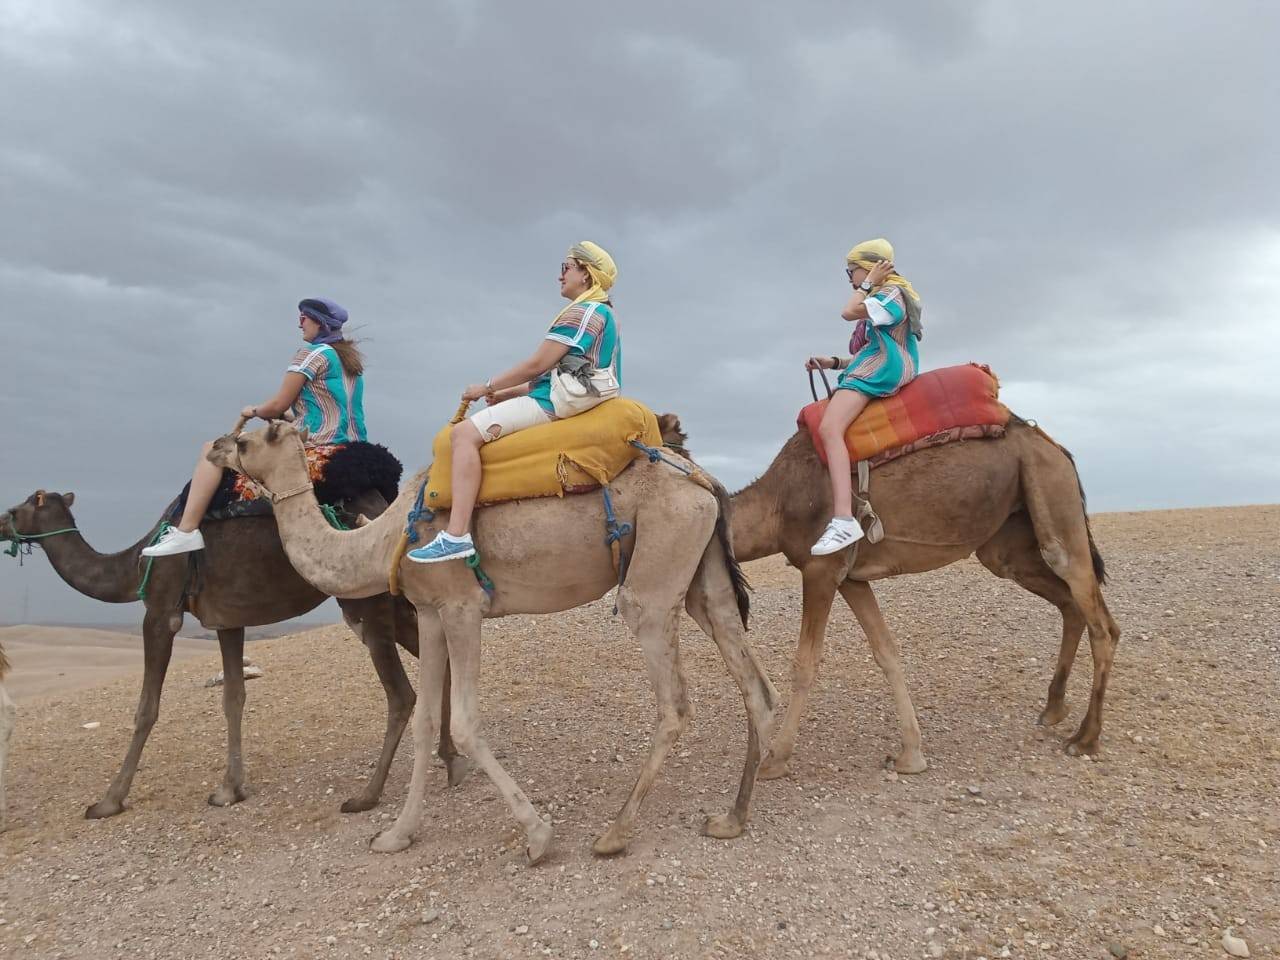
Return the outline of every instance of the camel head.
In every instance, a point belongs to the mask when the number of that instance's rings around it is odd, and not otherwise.
[[[247,433],[228,434],[215,441],[208,455],[208,460],[215,465],[239,472],[263,486],[271,493],[280,493],[309,484],[304,445],[309,431],[281,421],[271,421],[265,428]]]
[[[687,455],[687,436],[683,429],[678,415],[671,413],[665,413],[657,416],[658,425],[664,445],[682,454]]]
[[[23,537],[74,527],[75,522],[69,509],[74,501],[74,494],[70,492],[63,494],[38,490],[23,502],[0,514],[0,541],[21,541]]]

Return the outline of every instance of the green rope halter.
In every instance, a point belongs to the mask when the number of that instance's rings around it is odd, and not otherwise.
[[[78,528],[70,527],[39,534],[22,534],[15,532],[11,535],[0,536],[0,542],[9,542],[9,546],[3,551],[4,555],[11,557],[18,557],[21,565],[21,555],[30,555],[30,547],[34,542],[58,535],[67,533],[78,532]],[[24,554],[20,554],[20,548],[25,545],[27,549]]]

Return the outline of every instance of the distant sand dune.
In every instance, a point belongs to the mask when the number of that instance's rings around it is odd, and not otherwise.
[[[132,674],[141,677],[143,666],[143,643],[140,636],[98,629],[52,626],[20,625],[0,628],[0,640],[12,665],[12,671],[4,681],[11,697],[20,704],[25,700],[92,687]],[[217,642],[179,637],[175,639],[173,661],[201,655],[217,657]]]

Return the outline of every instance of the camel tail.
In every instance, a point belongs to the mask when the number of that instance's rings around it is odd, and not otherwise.
[[[8,672],[10,667],[10,664],[2,647],[0,647],[0,681],[2,681]]]
[[[730,524],[731,496],[727,490],[718,480],[708,477],[711,481],[717,502],[718,510],[715,533],[723,548],[726,562],[744,629],[748,628],[750,609],[750,585],[744,572],[734,553]]]
[[[1074,457],[1069,450],[1056,441],[1037,425],[1011,413],[1011,419],[1033,430],[1060,450],[1069,460],[1075,473],[1094,574],[1100,585],[1105,585],[1107,581],[1105,562],[1097,546],[1092,532],[1090,520],[1087,509],[1087,499]]]

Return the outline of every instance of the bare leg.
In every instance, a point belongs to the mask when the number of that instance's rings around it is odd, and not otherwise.
[[[803,712],[822,659],[825,633],[836,588],[837,564],[826,558],[816,558],[802,569],[803,605],[801,632],[793,662],[791,695],[782,727],[774,736],[759,774],[761,779],[776,779],[786,774]]]
[[[729,671],[742,692],[747,715],[748,733],[747,752],[737,797],[732,810],[725,814],[708,817],[703,826],[703,834],[724,840],[740,835],[749,819],[750,803],[764,747],[771,733],[776,692],[753,652],[743,629],[719,545],[714,541],[705,554],[699,571],[686,599],[689,613],[706,633],[714,639]]]
[[[874,658],[888,681],[892,690],[899,722],[902,749],[893,764],[898,773],[912,774],[922,772],[928,767],[921,746],[921,737],[916,715],[907,687],[901,666],[899,650],[892,633],[885,622],[869,584],[863,581],[845,580],[838,589],[854,613],[866,636]]]
[[[223,704],[227,725],[227,765],[222,784],[209,796],[208,801],[213,806],[227,806],[245,800],[242,753],[242,719],[245,700],[245,685],[243,669],[244,628],[218,630],[218,636],[221,650],[224,680],[223,689]]]
[[[658,718],[649,753],[629,794],[614,822],[593,844],[594,853],[605,855],[618,854],[626,849],[629,833],[640,805],[650,789],[666,757],[686,726],[690,710],[685,681],[679,660],[678,635],[678,607],[663,609],[637,601],[630,590],[624,586],[619,604],[628,625],[640,641],[657,701]]]
[[[345,813],[365,811],[377,805],[382,794],[388,772],[405,729],[413,713],[416,696],[404,670],[392,639],[397,628],[393,622],[392,600],[385,596],[355,601],[346,601],[341,604],[350,624],[367,648],[387,698],[387,719],[382,748],[367,786],[361,793],[346,800],[339,809]],[[414,648],[419,649],[419,643],[415,641]]]
[[[0,833],[4,832],[7,827],[7,804],[5,780],[10,737],[15,726],[16,708],[13,702],[9,697],[2,682],[0,682]]]
[[[209,462],[207,457],[212,447],[212,442],[207,442],[202,446],[200,456],[194,468],[187,501],[178,528],[185,532],[192,532],[198,528],[221,481],[222,468]]]
[[[135,728],[131,742],[121,767],[101,800],[87,808],[85,818],[92,819],[110,817],[122,812],[145,744],[158,716],[160,696],[171,655],[175,628],[171,626],[169,614],[147,609],[143,624],[144,654],[144,672],[143,685],[135,715]]]
[[[842,389],[836,391],[824,412],[819,431],[827,457],[832,492],[834,516],[849,517],[853,516],[851,465],[844,437],[849,426],[866,406],[870,397],[854,390]]]
[[[447,531],[450,535],[460,537],[469,531],[482,477],[482,469],[479,450],[485,441],[472,421],[464,420],[454,426],[451,432],[451,486],[452,500]]]
[[[418,612],[420,685],[422,692],[413,715],[414,743],[414,765],[406,798],[396,823],[372,840],[372,849],[378,852],[398,852],[408,847],[420,823],[427,778],[431,769],[430,748],[439,719],[442,697],[442,680],[448,663],[445,638],[440,619],[434,608],[420,605]]]

